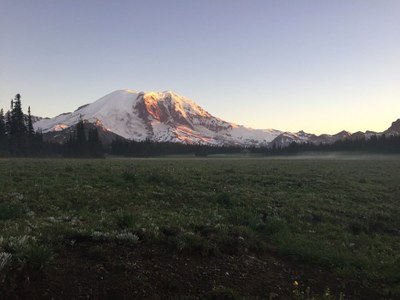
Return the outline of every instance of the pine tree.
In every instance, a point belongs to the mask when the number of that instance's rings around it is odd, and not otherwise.
[[[3,109],[0,109],[0,140],[1,140],[5,139],[6,135],[6,120],[5,118]]]

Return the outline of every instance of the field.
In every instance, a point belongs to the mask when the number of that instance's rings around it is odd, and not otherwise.
[[[214,158],[201,159],[177,158],[145,159],[66,160],[0,159],[0,299],[131,299],[136,298],[167,299],[395,299],[400,297],[400,157],[380,157],[360,159],[312,159]]]

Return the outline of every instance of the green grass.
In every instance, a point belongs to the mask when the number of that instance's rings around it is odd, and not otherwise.
[[[266,252],[274,251],[286,259],[329,269],[346,278],[351,278],[386,293],[399,293],[400,229],[400,160],[333,160],[221,159],[158,159],[54,160],[0,160],[0,180],[2,187],[0,198],[0,252],[9,252],[26,260],[35,268],[42,268],[53,258],[52,254],[82,238],[100,243],[109,242],[124,243],[133,247],[139,243],[149,247],[155,246],[196,255],[238,255],[248,252],[261,255]],[[18,250],[10,241],[17,240],[27,235],[28,246]],[[101,247],[92,252],[94,257],[101,256]]]
[[[6,202],[4,203],[0,203],[0,220],[11,220],[21,218],[24,216],[24,208],[22,204],[20,203]]]

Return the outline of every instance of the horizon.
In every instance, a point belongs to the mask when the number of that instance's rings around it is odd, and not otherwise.
[[[381,133],[400,117],[400,57],[400,1],[339,1],[332,3],[304,1],[290,2],[254,1],[250,4],[239,1],[204,1],[200,3],[193,1],[149,1],[145,3],[130,1],[111,3],[107,1],[64,2],[44,1],[18,1],[4,0],[0,5],[0,36],[7,47],[0,48],[0,82],[0,107],[7,111],[10,101],[17,93],[21,93],[24,112],[30,105],[34,116],[53,117],[92,102],[115,90],[128,89],[160,92],[168,89],[192,100],[211,114],[226,121],[257,129],[273,128],[281,131],[335,134],[343,130],[353,132],[371,130]]]

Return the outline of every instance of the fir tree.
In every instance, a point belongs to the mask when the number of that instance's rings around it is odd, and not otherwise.
[[[83,120],[81,119],[76,126],[76,150],[77,156],[82,157],[86,155],[87,149],[87,143],[84,125]]]
[[[6,133],[6,119],[4,115],[3,109],[1,109],[0,112],[0,155],[6,155],[8,151],[7,152],[8,146],[8,139]]]
[[[33,137],[35,133],[34,131],[32,119],[31,113],[30,106],[28,108],[27,125],[27,130],[28,136]]]
[[[0,109],[0,140],[2,140],[6,138],[6,120],[5,118],[3,109]]]
[[[29,152],[29,148],[27,143],[26,132],[27,132],[25,122],[23,111],[22,112],[21,98],[20,94],[17,94],[14,99],[11,103],[12,109],[10,113],[9,138],[9,144],[10,154],[20,156],[24,156]]]
[[[88,134],[88,155],[91,157],[103,157],[102,144],[100,140],[97,128],[93,128],[95,129],[90,130]]]
[[[43,137],[41,132],[34,133],[33,124],[30,107],[28,109],[28,117],[23,114],[20,94],[17,94],[14,99],[11,100],[11,110],[5,114],[1,108],[0,112],[0,154],[16,156],[30,156],[35,155],[35,156],[43,154]]]
[[[11,113],[9,110],[6,114],[5,123],[5,128],[6,134],[9,138],[11,134]]]
[[[11,135],[17,139],[25,135],[27,131],[27,129],[25,125],[24,115],[22,110],[21,99],[20,93],[19,95],[18,93],[15,97],[14,101],[12,102],[11,121]]]

